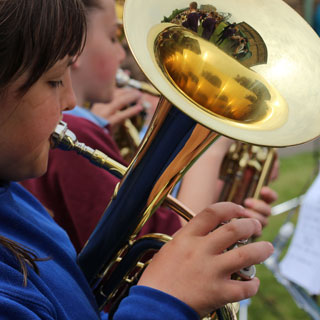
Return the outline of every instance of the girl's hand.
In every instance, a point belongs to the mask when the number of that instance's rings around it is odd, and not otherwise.
[[[172,241],[168,242],[154,257],[152,261],[143,274],[138,284],[152,287],[172,295],[189,305],[202,317],[228,303],[248,298],[256,294],[260,281],[256,278],[246,281],[231,280],[231,275],[242,268],[262,262],[272,254],[273,248],[269,242],[257,242],[249,244],[227,251],[226,250],[238,241],[259,235],[261,231],[261,223],[254,219],[232,219],[236,218],[245,218],[249,216],[248,212],[242,207],[231,203],[218,203],[207,208],[197,215],[185,226],[177,232]],[[228,221],[232,222],[221,225],[221,224]]]
[[[250,217],[259,220],[262,225],[262,227],[264,227],[268,225],[268,218],[270,217],[271,213],[271,208],[270,204],[277,200],[277,193],[269,187],[266,186],[262,188],[260,193],[261,199],[257,199],[249,198],[244,201],[244,205],[248,210]]]
[[[107,120],[111,127],[121,124],[125,120],[134,116],[138,114],[143,110],[143,106],[140,102],[140,98],[142,97],[142,93],[138,90],[130,88],[119,88],[115,90],[115,91],[113,100],[109,103],[94,103],[91,109],[93,113]]]

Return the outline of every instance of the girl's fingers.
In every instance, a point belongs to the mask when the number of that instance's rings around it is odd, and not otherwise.
[[[261,223],[262,227],[266,227],[268,224],[268,217],[265,216],[259,212],[257,212],[253,210],[248,210],[247,208],[247,211],[250,216],[250,218],[255,219],[259,221]]]
[[[108,104],[110,111],[116,112],[126,107],[136,103],[141,97],[141,93],[137,90],[131,89],[126,89],[128,90],[124,90],[123,94],[118,96],[115,98]]]
[[[113,126],[123,122],[124,120],[129,119],[134,116],[138,114],[142,111],[142,107],[138,105],[129,108],[122,111],[120,111],[115,114],[111,116],[110,115],[109,122],[111,126]]]
[[[224,222],[226,222],[234,218],[247,217],[247,213],[243,207],[229,202],[222,202],[213,205],[207,208],[200,213],[195,216],[188,224],[177,232],[177,235],[181,234],[186,234],[202,236],[206,235],[213,230],[219,225]]]
[[[108,120],[109,122],[112,117],[113,116],[124,108],[129,106],[132,104],[136,103],[141,97],[141,92],[137,90],[125,88],[126,89],[121,89],[121,95],[120,93],[116,94],[110,103],[94,103],[91,109],[92,112]]]
[[[267,201],[249,198],[244,201],[244,204],[248,211],[248,213],[251,218],[258,219],[261,223],[264,228],[268,223],[268,219],[271,215],[271,207],[269,203],[273,202],[276,196],[276,193],[271,190],[270,188],[266,188],[266,195],[268,195],[268,197]]]
[[[266,203],[270,204],[277,200],[278,196],[276,192],[270,188],[266,186],[264,186],[261,190],[260,195],[261,197]]]
[[[255,219],[236,219],[221,226],[208,235],[211,239],[211,243],[208,243],[209,248],[209,252],[213,254],[220,254],[225,250],[236,244],[240,240],[244,240],[249,238],[253,236],[257,236],[261,234],[261,230],[262,228],[260,222]]]
[[[259,264],[264,261],[272,254],[274,250],[272,244],[268,242],[264,241],[260,241],[241,246],[228,251],[215,258],[219,259],[220,267],[222,271],[223,275],[227,277],[236,272],[242,269],[252,265]]]
[[[265,201],[256,199],[249,198],[244,201],[244,203],[245,207],[251,210],[255,211],[260,214],[266,217],[269,217],[271,214],[271,206],[267,203]]]
[[[249,281],[245,281],[231,280],[229,282],[225,282],[224,285],[223,290],[225,293],[224,295],[228,297],[228,301],[226,301],[226,303],[229,301],[233,301],[235,302],[250,298],[256,294],[259,288],[260,282],[258,278],[253,278],[253,279]]]

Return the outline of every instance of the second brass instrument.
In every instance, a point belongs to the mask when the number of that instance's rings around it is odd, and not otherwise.
[[[275,148],[257,146],[237,141],[230,146],[228,153],[225,156],[223,160],[220,172],[220,179],[224,181],[224,184],[219,197],[219,201],[230,201],[238,204],[242,204],[246,198],[254,198],[258,200],[262,187],[268,185],[271,173],[276,156],[276,152]]]
[[[128,162],[130,162],[138,149],[139,145],[141,141],[140,132],[145,124],[145,120],[148,110],[150,107],[150,103],[141,101],[144,110],[129,119],[125,119],[124,122],[112,130],[112,134],[115,141],[120,151],[121,156]],[[142,81],[138,81],[132,78],[123,70],[119,68],[116,75],[116,83],[118,87],[131,87],[154,96],[159,96],[160,94],[152,85],[146,82]],[[131,108],[128,105],[127,108]]]
[[[116,76],[116,80],[117,86],[122,87],[126,86],[134,88],[154,96],[160,96],[160,94],[152,85],[148,83],[143,81],[139,81],[132,78],[123,70],[120,67],[117,71]]]

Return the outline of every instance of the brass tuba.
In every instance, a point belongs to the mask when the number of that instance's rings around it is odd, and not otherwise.
[[[98,303],[101,308],[109,301],[117,297],[122,286],[129,286],[137,280],[135,270],[143,270],[148,262],[140,261],[142,253],[158,250],[169,237],[162,235],[149,235],[137,241],[137,234],[144,224],[164,201],[176,183],[193,163],[221,134],[239,140],[258,145],[281,147],[303,143],[319,135],[320,112],[315,108],[320,100],[318,86],[320,75],[320,63],[318,56],[320,49],[319,37],[301,17],[280,0],[214,0],[198,1],[199,8],[214,10],[227,22],[232,19],[237,22],[240,31],[246,35],[250,44],[251,56],[245,61],[236,60],[233,52],[226,53],[213,43],[203,39],[197,34],[176,23],[161,23],[163,17],[173,15],[189,5],[183,0],[164,0],[160,2],[155,0],[126,0],[124,11],[124,27],[129,45],[139,65],[151,82],[163,95],[144,139],[116,189],[113,197],[99,223],[78,258],[79,264],[94,291]],[[75,143],[63,134],[63,130],[53,139],[65,149],[72,149]],[[232,318],[227,309],[221,308],[216,314],[219,319]],[[86,156],[90,158],[89,153],[97,157],[97,152],[84,147]],[[93,161],[107,167],[106,158]]]
[[[222,162],[220,173],[220,179],[224,181],[224,184],[219,197],[219,201],[230,201],[239,204],[243,204],[244,200],[250,197],[258,200],[262,187],[268,185],[271,173],[276,156],[276,149],[274,148],[254,145],[236,141],[230,147]]]

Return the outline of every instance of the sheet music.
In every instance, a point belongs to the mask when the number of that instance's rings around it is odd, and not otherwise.
[[[290,280],[305,288],[310,294],[320,294],[320,279],[319,275],[320,267],[320,176],[319,174],[307,192],[303,200],[299,213],[296,229],[287,253],[280,264],[280,270],[282,274]]]

